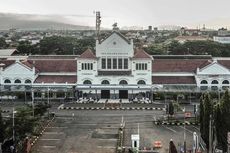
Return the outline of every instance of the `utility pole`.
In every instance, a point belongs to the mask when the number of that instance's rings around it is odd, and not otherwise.
[[[31,91],[32,101],[32,106],[33,118],[35,116],[34,111],[34,91],[31,87],[31,89],[32,93]]]
[[[186,153],[186,137],[185,124],[185,115],[186,111],[184,106],[184,153]]]
[[[210,113],[209,124],[209,153],[212,153],[212,145],[213,147],[212,138],[212,116]]]
[[[15,112],[14,107],[13,108],[13,116],[12,120],[13,120],[12,126],[13,130],[13,143],[15,140],[15,114],[14,116]]]

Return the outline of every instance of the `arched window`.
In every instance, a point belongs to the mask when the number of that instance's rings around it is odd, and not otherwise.
[[[12,82],[8,79],[7,79],[3,82],[6,83],[10,83]]]
[[[13,82],[16,83],[21,83],[21,80],[17,79]]]
[[[207,84],[209,83],[205,80],[202,80],[200,84]]]
[[[139,84],[145,85],[147,83],[143,80],[140,80],[136,83]]]
[[[229,84],[229,81],[227,80],[225,80],[221,83],[224,84]]]
[[[32,81],[28,79],[26,80],[25,81],[26,84],[30,84],[31,82]]]
[[[103,84],[109,84],[111,83],[107,80],[104,80],[100,83]]]
[[[218,84],[218,81],[216,80],[214,80],[210,83],[213,84]]]
[[[93,83],[89,80],[86,80],[82,83],[85,84],[91,84]]]
[[[121,80],[119,83],[120,85],[124,85],[129,83],[125,80]]]

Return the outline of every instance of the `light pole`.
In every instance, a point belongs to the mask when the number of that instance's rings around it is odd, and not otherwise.
[[[220,95],[221,89],[218,89],[218,100],[220,103]]]
[[[31,94],[32,102],[32,106],[33,118],[35,114],[34,113],[34,91],[32,87],[31,88]]]
[[[13,111],[12,124],[12,128],[13,134],[12,132],[13,136],[12,135],[13,138],[13,143],[15,140],[15,113],[17,113],[14,108],[13,106]]]
[[[184,106],[184,153],[186,153],[186,137],[185,124],[185,115],[186,111]]]
[[[49,90],[50,90],[48,86],[47,91],[47,102],[49,106],[49,100],[50,102],[49,97]]]

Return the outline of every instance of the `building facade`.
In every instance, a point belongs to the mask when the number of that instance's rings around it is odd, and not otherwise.
[[[50,98],[55,99],[72,98],[77,99],[81,98],[108,99],[127,99],[144,98],[153,99],[153,93],[158,92],[189,92],[191,93],[208,91],[221,92],[229,88],[230,74],[230,58],[215,58],[207,55],[203,56],[184,55],[170,56],[171,55],[163,56],[157,55],[151,56],[142,49],[134,48],[133,41],[126,38],[116,30],[103,40],[97,40],[95,53],[90,48],[78,56],[59,56],[55,55],[45,56],[2,56],[0,59],[0,71],[1,97],[11,92],[22,92],[38,99]]]

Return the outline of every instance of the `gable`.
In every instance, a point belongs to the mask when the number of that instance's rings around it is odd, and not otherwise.
[[[25,66],[22,64],[16,62],[16,63],[13,64],[6,68],[5,67],[4,74],[31,74],[33,71],[29,68]]]
[[[229,70],[227,68],[220,64],[215,62],[216,63],[213,63],[209,65],[208,65],[205,67],[201,69],[200,68],[199,74],[230,74]]]
[[[96,56],[127,56],[132,57],[133,55],[133,44],[131,40],[131,44],[125,37],[120,34],[116,32],[113,32],[110,36],[100,43],[97,43],[96,46]]]
[[[123,36],[123,35],[118,32],[114,32],[116,31],[112,32],[112,34],[108,36],[108,37],[103,40],[102,40],[100,44],[107,44],[107,43],[112,41],[110,40],[119,41],[121,42],[119,43],[123,43],[130,44],[130,41]]]

